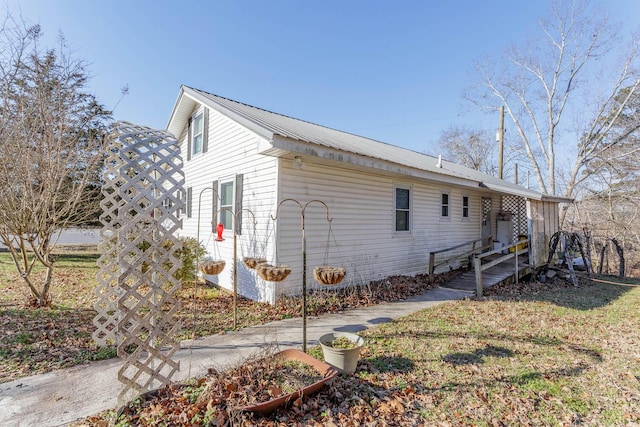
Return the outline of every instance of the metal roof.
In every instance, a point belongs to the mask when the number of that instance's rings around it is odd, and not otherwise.
[[[181,91],[167,126],[168,130],[175,134],[183,129],[196,101],[214,109],[245,126],[274,145],[280,137],[383,161],[437,175],[471,181],[479,187],[498,192],[520,196],[537,200],[545,200],[559,202],[572,202],[568,198],[546,195],[466,167],[422,153],[312,123],[255,107],[183,85]]]

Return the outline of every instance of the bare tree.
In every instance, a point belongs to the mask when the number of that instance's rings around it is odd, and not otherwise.
[[[439,145],[443,150],[444,157],[450,160],[470,168],[486,173],[496,175],[497,171],[497,165],[496,158],[497,148],[494,141],[494,137],[489,131],[455,126],[444,131],[441,135],[439,141]]]
[[[540,189],[544,193],[574,197],[578,185],[588,177],[584,172],[587,165],[604,151],[623,140],[624,133],[611,138],[611,129],[633,97],[637,95],[640,87],[639,71],[636,67],[638,60],[638,45],[636,39],[625,45],[604,13],[591,8],[587,2],[580,0],[567,0],[554,3],[550,19],[540,20],[541,34],[526,45],[510,47],[500,60],[478,61],[476,71],[482,82],[466,96],[471,101],[494,112],[499,105],[504,105],[507,116],[512,120],[514,130],[518,135],[521,149],[527,157]],[[558,190],[560,166],[566,167],[563,192]],[[640,126],[637,122],[630,124],[629,132]],[[568,160],[563,166],[557,157],[561,149],[561,160]]]
[[[453,126],[441,133],[438,145],[446,159],[476,170],[495,176],[498,174],[498,146],[495,131],[483,129],[476,129],[460,126]],[[513,172],[513,165],[519,161],[518,153],[514,149],[508,142],[504,148],[505,159],[504,172],[505,177]]]
[[[604,257],[604,249],[615,250],[620,254],[625,251],[628,269],[633,274],[637,274],[640,269],[640,198],[640,132],[635,124],[640,120],[640,92],[627,101],[626,107],[612,126],[608,139],[620,141],[600,151],[598,155],[591,160],[583,172],[588,178],[581,187],[580,200],[567,211],[567,225],[575,229],[588,228],[593,237],[594,250],[600,249]],[[617,99],[627,99],[627,91],[623,89]],[[615,239],[618,244],[609,245]]]
[[[51,304],[50,290],[54,269],[52,254],[55,244],[54,238],[59,230],[82,223],[95,214],[99,191],[98,172],[102,160],[101,137],[105,121],[111,117],[93,96],[84,91],[88,78],[84,62],[72,58],[61,35],[57,49],[39,50],[40,26],[29,26],[8,16],[0,29],[0,156],[3,160],[0,164],[0,239],[8,248],[17,269],[31,293],[33,305],[44,306]],[[35,273],[38,264],[45,273]]]

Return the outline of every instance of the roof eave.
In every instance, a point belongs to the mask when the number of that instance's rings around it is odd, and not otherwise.
[[[373,169],[390,173],[466,187],[478,188],[479,182],[474,180],[462,178],[443,173],[438,173],[411,167],[390,161],[348,152],[329,147],[303,141],[295,140],[275,134],[269,146],[259,147],[258,153],[275,157],[289,157],[293,154],[311,157],[344,163],[354,166]]]
[[[186,120],[180,119],[181,114],[187,109],[189,114],[194,108],[194,104],[198,103],[212,109],[251,130],[251,131],[267,140],[271,140],[274,134],[264,127],[250,120],[238,113],[230,109],[203,95],[197,91],[187,86],[182,85],[170,116],[166,126],[166,130],[172,133],[174,136],[179,137],[179,135],[187,124]]]
[[[542,194],[542,196],[540,200],[544,202],[566,203],[572,203],[576,200],[573,198],[566,197],[560,196],[556,196],[552,195]]]
[[[176,132],[171,129],[176,127],[173,125],[178,109],[181,104],[181,100],[184,95],[184,86],[181,86],[178,95],[174,104],[173,108],[166,125],[165,129],[170,132],[176,137]]]
[[[181,87],[173,109],[166,126],[166,130],[171,133],[177,138],[178,138],[187,125],[188,119],[194,109],[199,102],[188,90],[189,88],[183,85]]]
[[[229,108],[213,99],[207,97],[198,91],[187,86],[183,86],[182,89],[186,94],[198,102],[210,108],[214,109],[221,114],[238,123],[247,128],[259,136],[267,140],[271,140],[274,135],[270,130],[250,119],[240,113]]]

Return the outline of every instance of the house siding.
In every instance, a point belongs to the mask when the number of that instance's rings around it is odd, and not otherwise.
[[[332,218],[330,235],[325,209],[320,203],[312,202],[305,209],[305,232],[307,248],[307,284],[309,288],[319,287],[312,275],[314,266],[328,264],[345,267],[348,271],[344,285],[359,284],[399,274],[427,273],[430,251],[451,246],[480,237],[481,208],[481,193],[442,184],[355,171],[323,164],[304,163],[304,169],[297,169],[290,160],[282,159],[281,164],[281,199],[292,198],[304,204],[312,200],[320,200],[326,203]],[[290,277],[278,286],[277,293],[298,293],[302,276],[302,250],[301,209],[293,203],[285,202],[280,208],[277,219],[293,226],[279,231],[278,261],[289,265],[293,268]],[[395,185],[411,188],[411,232],[396,232],[394,218],[395,203],[394,191]],[[448,192],[450,196],[450,218],[440,218],[441,192]],[[462,218],[462,196],[468,196],[470,203],[469,218]]]
[[[257,147],[260,137],[214,110],[209,109],[208,151],[194,156],[184,164],[186,187],[192,187],[193,201],[191,219],[183,215],[183,229],[181,235],[196,237],[198,232],[198,211],[200,211],[200,241],[206,248],[209,257],[216,259],[223,259],[226,263],[224,270],[217,276],[206,276],[206,279],[228,289],[233,289],[233,230],[228,229],[223,232],[224,242],[216,242],[212,226],[214,193],[210,190],[203,190],[211,187],[214,181],[222,182],[233,179],[238,174],[243,174],[243,193],[242,232],[237,238],[238,263],[238,292],[242,295],[261,301],[275,301],[275,286],[258,278],[254,270],[247,269],[242,262],[242,256],[265,256],[269,259],[272,248],[265,239],[274,235],[270,218],[276,198],[277,159],[256,154]],[[180,137],[181,150],[187,150],[187,134],[186,129]],[[254,231],[253,215],[245,210],[250,210],[255,216],[256,223]],[[202,192],[200,210],[197,202]]]

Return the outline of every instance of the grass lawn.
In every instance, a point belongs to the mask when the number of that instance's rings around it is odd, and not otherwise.
[[[487,299],[458,301],[424,311],[364,333],[368,344],[366,362],[370,369],[361,371],[358,377],[385,393],[376,405],[362,401],[362,408],[377,414],[381,407],[402,411],[409,420],[442,425],[638,425],[640,418],[640,288],[586,282],[578,288],[571,286],[555,287],[536,284],[506,286],[492,291]]]
[[[469,299],[444,304],[361,332],[366,341],[356,375],[338,377],[332,385],[286,409],[281,409],[266,417],[237,413],[231,421],[240,425],[346,425],[539,426],[582,425],[595,426],[640,425],[640,281],[601,277],[594,280],[582,277],[578,288],[564,283],[528,283],[491,288],[482,299]],[[12,363],[19,367],[32,360],[38,349],[30,347],[44,340],[59,350],[58,360],[64,360],[69,351],[53,339],[69,328],[76,328],[71,335],[91,334],[78,327],[80,320],[69,321],[71,314],[89,311],[85,305],[68,301],[48,311],[23,311],[13,303],[7,288],[19,285],[15,279],[8,286],[2,269],[0,321],[4,330],[10,328],[9,338],[2,334],[0,361],[3,371]],[[197,425],[204,417],[195,406],[186,414],[162,414],[163,405],[157,405],[158,416],[170,425]],[[102,425],[113,418],[113,411],[88,419],[77,425]],[[67,284],[77,283],[78,288],[87,286],[72,278],[81,275],[71,266]],[[265,309],[292,315],[295,311],[276,305]],[[228,296],[223,293],[201,299],[220,301]],[[21,347],[32,355],[22,359],[16,347]],[[48,323],[37,323],[43,317],[55,327],[52,335]],[[322,359],[320,348],[311,348],[311,353]],[[267,318],[253,312],[252,321]],[[18,329],[9,322],[26,324]],[[292,299],[289,305],[295,307],[298,300]],[[257,311],[262,305],[254,305],[251,310]],[[408,281],[404,287],[417,286]],[[62,300],[75,293],[70,290]]]

